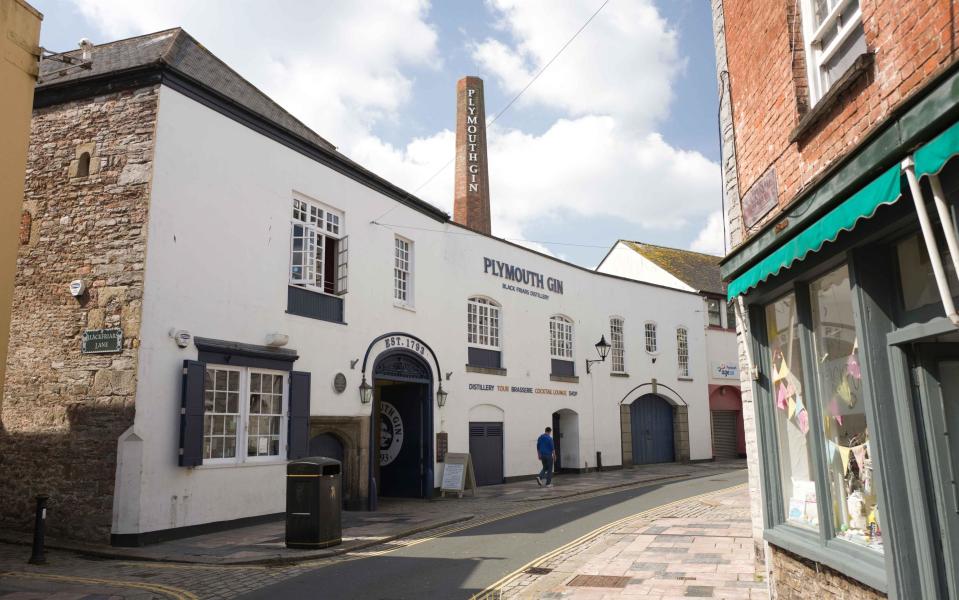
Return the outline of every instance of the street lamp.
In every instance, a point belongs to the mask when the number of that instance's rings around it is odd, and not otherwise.
[[[441,408],[445,406],[448,394],[442,387],[442,383],[440,382],[439,388],[436,393],[436,398],[438,406]]]
[[[372,400],[373,393],[373,389],[368,383],[366,379],[364,373],[362,381],[359,387],[361,403],[364,404],[369,404]]]
[[[606,341],[603,334],[600,341],[594,345],[600,358],[592,360],[588,359],[586,361],[586,369],[588,375],[590,372],[590,368],[592,364],[605,361],[611,347]]]

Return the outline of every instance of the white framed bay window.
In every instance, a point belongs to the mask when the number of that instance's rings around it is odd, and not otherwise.
[[[291,239],[290,284],[326,294],[343,295],[347,290],[348,237],[344,235],[344,217],[343,212],[298,195],[294,195],[292,208]]]
[[[806,64],[808,73],[810,106],[814,106],[845,73],[852,65],[858,57],[867,51],[860,6],[860,0],[801,0],[801,10]]]
[[[287,372],[212,364],[206,366],[203,385],[204,401],[202,463],[210,465],[279,460],[286,458],[287,428]]]

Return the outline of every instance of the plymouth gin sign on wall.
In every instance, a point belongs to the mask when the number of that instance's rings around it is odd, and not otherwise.
[[[555,294],[563,295],[563,282],[553,277],[547,277],[540,273],[504,262],[484,257],[484,273],[510,281],[516,284],[503,283],[502,288],[542,299],[548,299],[549,295],[536,290],[546,290]]]

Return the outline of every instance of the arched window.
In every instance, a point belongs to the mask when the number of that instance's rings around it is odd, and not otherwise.
[[[501,306],[494,301],[481,297],[472,297],[468,299],[467,314],[467,334],[469,346],[499,350],[500,346],[500,322]]]
[[[86,177],[89,175],[90,161],[91,157],[89,152],[83,152],[78,160],[77,169],[77,177]]]
[[[623,336],[624,320],[620,317],[610,317],[611,367],[612,372],[621,373],[625,373],[624,352],[624,334]]]
[[[688,340],[687,329],[684,327],[678,327],[676,330],[677,352],[677,359],[678,377],[684,378],[689,377],[689,359]]]
[[[551,317],[549,322],[550,338],[550,350],[552,358],[568,360],[573,360],[573,323],[571,319],[561,315],[556,315]]]
[[[656,324],[653,322],[646,322],[644,326],[645,338],[645,348],[648,353],[654,354],[658,352],[657,337]]]

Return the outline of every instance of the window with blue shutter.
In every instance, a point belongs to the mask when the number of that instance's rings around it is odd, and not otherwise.
[[[290,375],[289,408],[288,459],[302,458],[309,455],[309,431],[311,373],[301,372],[292,371]]]
[[[203,461],[204,419],[205,408],[204,399],[204,383],[206,372],[206,364],[198,361],[184,360],[182,374],[179,457],[179,465],[191,467],[201,465]]]

